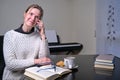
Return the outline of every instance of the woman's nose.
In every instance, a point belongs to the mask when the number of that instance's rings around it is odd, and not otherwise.
[[[35,16],[31,16],[31,18],[34,22],[36,17]]]

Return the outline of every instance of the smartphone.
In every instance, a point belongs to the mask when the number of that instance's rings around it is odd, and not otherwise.
[[[40,30],[40,29],[38,25],[36,25],[36,28],[39,32]]]

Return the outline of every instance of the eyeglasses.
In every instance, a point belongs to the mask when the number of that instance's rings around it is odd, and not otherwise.
[[[55,69],[54,70],[56,73],[56,66],[52,61],[51,66],[50,68],[46,68],[37,70],[37,72],[39,72],[43,70]]]

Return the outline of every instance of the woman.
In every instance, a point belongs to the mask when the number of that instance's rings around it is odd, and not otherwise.
[[[24,71],[26,68],[37,64],[38,65],[43,65],[51,62],[50,58],[48,58],[49,52],[49,50],[47,46],[47,42],[45,34],[45,30],[43,22],[42,23],[41,19],[43,15],[43,10],[40,6],[36,4],[31,4],[26,10],[24,14],[24,21],[22,25],[17,29],[8,31],[5,35],[4,38],[4,45],[3,45],[5,64],[6,64],[3,75],[3,80],[23,80],[24,78]],[[35,28],[36,24],[39,28],[39,32],[35,30]]]

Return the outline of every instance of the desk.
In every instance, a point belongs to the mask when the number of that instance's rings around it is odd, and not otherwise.
[[[116,57],[114,59],[115,68],[114,69],[112,75],[102,75],[98,74],[95,72],[94,63],[96,55],[51,55],[51,58],[55,63],[59,61],[64,59],[65,57],[72,56],[76,57],[75,61],[76,63],[79,67],[76,69],[72,70],[72,73],[66,74],[56,79],[57,80],[120,80],[120,58]],[[29,80],[28,78],[27,80]]]
[[[73,70],[73,72],[69,74],[63,76],[55,80],[112,80],[112,76],[102,75],[97,74],[95,73],[94,64],[95,59],[96,55],[72,55],[73,56],[77,57],[76,58],[75,63],[76,61],[76,63],[79,67],[75,70]],[[69,55],[55,55],[51,56],[55,62],[60,61],[58,60],[62,60],[65,58],[63,57],[71,56]]]

